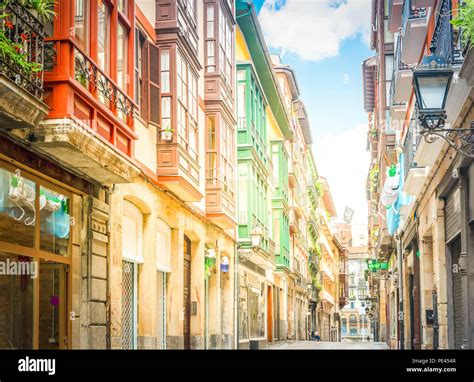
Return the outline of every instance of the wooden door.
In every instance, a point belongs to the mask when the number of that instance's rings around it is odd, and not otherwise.
[[[67,348],[68,344],[67,331],[67,321],[66,312],[68,308],[67,299],[67,266],[62,264],[41,262],[40,267],[39,310],[39,349],[50,349],[55,350]]]
[[[191,331],[190,327],[191,315],[191,242],[185,235],[184,240],[184,244],[183,279],[183,314],[184,318],[183,323],[184,349],[191,349],[190,339],[191,341]]]
[[[267,338],[268,342],[273,342],[273,304],[272,287],[268,285],[267,290]]]

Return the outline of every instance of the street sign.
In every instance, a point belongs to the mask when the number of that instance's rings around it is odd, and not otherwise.
[[[384,261],[376,260],[367,260],[367,263],[368,269],[372,271],[373,272],[375,272],[379,270],[388,270],[388,262]]]

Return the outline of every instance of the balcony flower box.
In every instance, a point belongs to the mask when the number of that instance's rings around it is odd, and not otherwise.
[[[164,130],[162,131],[161,132],[161,140],[166,141],[172,141],[173,137],[173,130]]]

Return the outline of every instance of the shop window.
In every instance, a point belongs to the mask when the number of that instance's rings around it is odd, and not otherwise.
[[[27,274],[14,274],[3,272],[0,276],[0,349],[33,349],[33,326],[34,322],[33,303],[33,278]],[[34,264],[31,257],[8,254],[4,252],[0,252],[0,264],[5,267],[8,265],[8,269],[11,269],[9,265],[14,264],[20,265],[26,269]]]
[[[70,203],[71,196],[59,191],[56,185],[42,186],[43,180],[25,172],[9,168],[6,163],[4,168],[0,168],[0,349],[59,349],[66,348],[68,335],[67,322],[68,303],[67,292],[67,268],[70,261],[69,251],[71,235]],[[38,295],[32,291],[37,287]],[[38,327],[37,332],[33,331],[33,327]]]
[[[23,177],[20,171],[12,172],[0,168],[0,241],[11,243],[26,247],[34,247],[37,218],[36,201],[36,183]]]
[[[70,224],[69,199],[65,196],[57,192],[51,190],[44,187],[40,187],[39,207],[41,216],[40,235],[40,249],[49,252],[60,255],[67,256],[70,232]]]

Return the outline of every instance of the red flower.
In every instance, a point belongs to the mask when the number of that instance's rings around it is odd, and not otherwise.
[[[10,30],[14,28],[13,23],[12,25],[11,21],[6,20],[5,23],[5,24]]]
[[[23,40],[27,40],[28,38],[28,37],[25,33],[21,33],[21,39]]]

